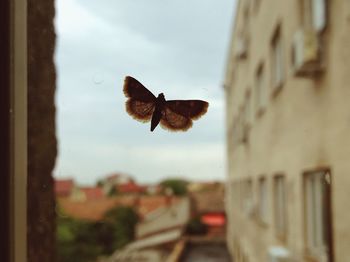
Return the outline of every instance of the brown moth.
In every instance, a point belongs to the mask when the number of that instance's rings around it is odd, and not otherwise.
[[[192,120],[196,120],[206,113],[208,108],[208,102],[200,100],[165,100],[164,94],[160,93],[156,98],[149,90],[133,77],[128,76],[125,78],[123,90],[125,95],[128,99],[126,102],[126,111],[135,119],[142,122],[147,122],[151,119],[151,131],[153,131],[160,122],[162,127],[171,131],[186,131],[193,126]]]

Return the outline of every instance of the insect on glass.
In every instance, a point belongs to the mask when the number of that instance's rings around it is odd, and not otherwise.
[[[207,112],[208,106],[208,102],[200,100],[166,100],[164,94],[160,93],[156,98],[149,90],[133,77],[127,76],[124,82],[124,86],[123,90],[125,95],[128,99],[126,102],[126,111],[135,119],[142,122],[147,122],[151,119],[151,131],[153,131],[159,123],[164,128],[171,131],[186,131],[192,127],[192,121],[198,119]]]

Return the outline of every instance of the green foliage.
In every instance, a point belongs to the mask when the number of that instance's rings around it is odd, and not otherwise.
[[[96,261],[97,256],[107,256],[111,254],[117,249],[123,247],[134,239],[135,227],[138,220],[136,212],[131,207],[117,207],[107,212],[104,220],[99,222],[92,222],[77,220],[66,217],[57,217],[57,232],[56,236],[57,250],[57,262],[83,262]]]
[[[96,184],[97,187],[103,187],[104,183],[102,180],[98,180]]]
[[[180,179],[168,179],[161,182],[161,185],[166,189],[168,188],[172,190],[173,194],[177,196],[183,196],[187,194],[187,186],[188,182],[184,180]]]
[[[112,187],[109,191],[107,195],[110,197],[118,195],[118,191],[116,187]]]
[[[57,262],[73,262],[94,261],[96,257],[102,254],[102,248],[96,241],[94,233],[96,233],[92,230],[93,224],[92,222],[79,221],[69,218],[57,218],[57,232],[56,236],[57,252]]]
[[[200,217],[195,217],[191,219],[187,225],[186,232],[187,234],[194,235],[202,235],[207,233],[208,229],[206,225],[202,223]]]
[[[110,223],[113,227],[114,237],[114,244],[117,249],[123,247],[134,239],[136,222],[138,222],[138,217],[136,213],[132,208],[128,207],[118,207],[108,211],[105,216],[106,223]]]

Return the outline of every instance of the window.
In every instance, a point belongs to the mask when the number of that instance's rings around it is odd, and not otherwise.
[[[258,215],[261,222],[266,223],[267,223],[268,219],[268,200],[267,183],[266,178],[263,177],[259,179],[258,190]]]
[[[258,12],[259,8],[260,8],[261,0],[253,0],[253,8],[255,12]]]
[[[244,211],[248,216],[252,216],[253,214],[253,210],[254,206],[253,199],[252,185],[252,181],[253,180],[249,179],[245,181],[244,180],[244,184],[243,191],[244,189],[243,196],[244,196],[243,203],[243,207]]]
[[[281,37],[280,28],[278,27],[272,39],[272,83],[273,91],[275,91],[282,87],[284,77],[283,56],[283,52],[282,48]]]
[[[236,116],[233,121],[232,130],[232,136],[233,134],[232,140],[234,145],[238,144],[237,143],[239,134],[237,133],[239,133],[238,122],[238,117]]]
[[[302,9],[303,22],[303,26],[307,28],[312,28],[317,32],[322,32],[325,28],[327,24],[327,5],[326,0],[303,0],[301,9]]]
[[[263,64],[260,64],[256,72],[255,87],[255,108],[256,114],[260,115],[264,110],[267,104],[267,94],[265,85],[264,80],[264,73]]]
[[[321,261],[331,261],[331,238],[332,234],[331,225],[331,179],[329,171],[321,171],[319,172],[313,172],[305,175],[305,205],[307,244],[308,250],[312,256]]]
[[[281,175],[279,175],[274,177],[274,213],[276,232],[278,236],[284,239],[286,234],[287,220],[287,209],[286,192],[285,181],[285,177]]]
[[[253,120],[252,118],[251,97],[251,92],[247,92],[245,100],[244,109],[245,122],[249,125],[251,125]]]

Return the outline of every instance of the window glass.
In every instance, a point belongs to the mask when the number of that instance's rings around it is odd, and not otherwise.
[[[277,176],[275,177],[274,178],[274,197],[275,209],[274,207],[275,213],[275,219],[276,233],[281,237],[285,237],[286,232],[287,220],[287,207],[286,194],[285,181],[285,177],[283,176]]]

